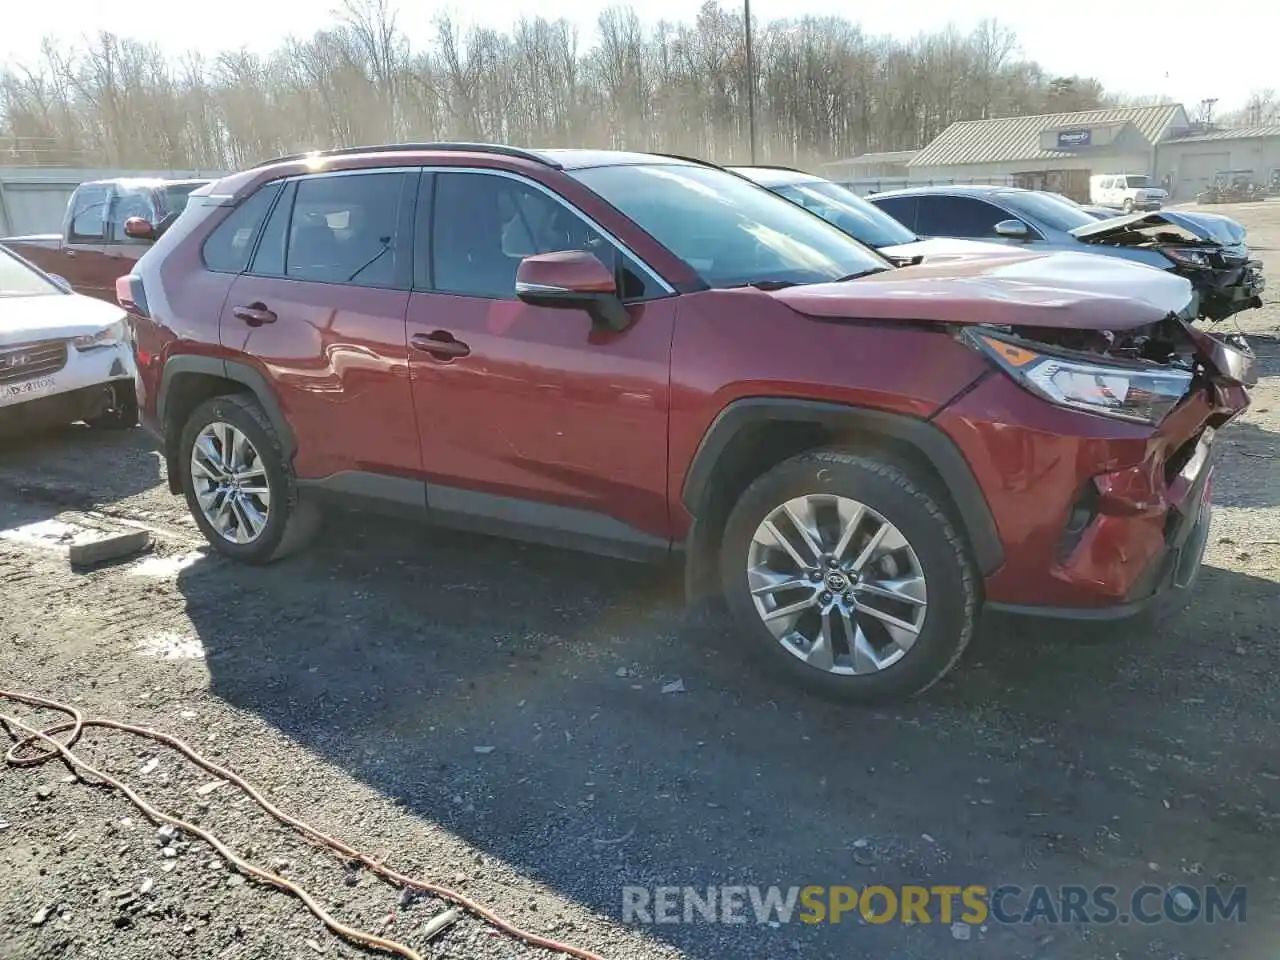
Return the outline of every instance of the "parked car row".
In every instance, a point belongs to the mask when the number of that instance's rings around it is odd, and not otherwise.
[[[946,240],[822,184],[659,155],[446,143],[342,149],[281,158],[192,190],[183,211],[115,284],[127,321],[141,421],[161,442],[171,492],[182,495],[212,548],[243,563],[267,563],[304,545],[329,502],[355,503],[434,523],[636,560],[682,560],[690,599],[727,607],[743,645],[772,669],[823,693],[858,701],[915,694],[944,677],[966,648],[982,608],[1085,620],[1126,616],[1194,580],[1208,534],[1215,434],[1247,408],[1253,357],[1243,339],[1198,328],[1201,297],[1185,275],[1097,252],[1101,245],[1030,243],[1027,236]]]
[[[741,174],[827,218],[853,236],[893,256],[965,252],[964,242],[1091,252],[1126,259],[1190,278],[1199,297],[1198,315],[1219,321],[1243,310],[1260,307],[1265,286],[1261,262],[1251,256],[1242,226],[1220,215],[1167,210],[1118,216],[1101,208],[1087,208],[1057,194],[1009,187],[969,185],[920,187],[881,192],[865,200],[842,187],[806,173],[776,168],[736,168]],[[882,246],[884,237],[895,237],[897,246]],[[875,218],[872,209],[888,215]]]

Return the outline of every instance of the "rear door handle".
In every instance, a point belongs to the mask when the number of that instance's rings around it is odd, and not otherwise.
[[[414,348],[426,352],[435,358],[446,362],[456,358],[465,357],[471,353],[468,345],[456,339],[448,331],[438,330],[428,334],[415,334],[411,339],[411,343]]]
[[[233,315],[242,320],[250,326],[259,326],[277,321],[277,315],[262,303],[256,302],[245,306],[239,306],[233,307]]]

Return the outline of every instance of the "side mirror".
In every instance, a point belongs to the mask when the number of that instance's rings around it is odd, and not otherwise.
[[[73,292],[72,286],[68,280],[60,275],[54,274],[48,274],[49,277],[57,287],[65,293],[69,293]]]
[[[134,239],[149,240],[155,239],[156,235],[154,226],[147,220],[141,217],[130,217],[125,221],[123,229],[126,236]]]
[[[1030,238],[1030,231],[1027,225],[1018,219],[1008,219],[997,223],[994,228],[996,234],[1001,237],[1024,240]]]
[[[595,255],[584,251],[572,250],[528,256],[520,262],[516,275],[515,292],[518,299],[531,305],[586,310],[598,328],[620,333],[630,325],[630,316],[618,295],[615,276]]]

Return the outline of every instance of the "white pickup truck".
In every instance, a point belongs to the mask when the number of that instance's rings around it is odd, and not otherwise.
[[[122,429],[136,425],[138,412],[134,384],[134,369],[124,310],[103,300],[72,292],[65,280],[44,273],[12,252],[0,246],[0,435],[81,421],[96,427]]]

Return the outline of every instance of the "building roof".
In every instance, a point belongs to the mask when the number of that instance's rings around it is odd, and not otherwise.
[[[1172,142],[1178,143],[1223,140],[1280,138],[1280,124],[1218,129],[1191,133],[1173,138]]]
[[[836,166],[884,164],[906,164],[919,153],[917,149],[908,150],[877,152],[865,153],[846,159],[830,162],[822,166]]]
[[[1046,150],[1041,147],[1040,134],[1047,129],[1106,125],[1131,124],[1150,144],[1160,140],[1177,121],[1185,122],[1185,112],[1180,104],[1164,104],[1153,106],[1105,109],[1033,116],[955,122],[910,161],[909,166],[920,167],[963,165],[1007,161],[1047,160],[1079,155],[1071,151]]]

